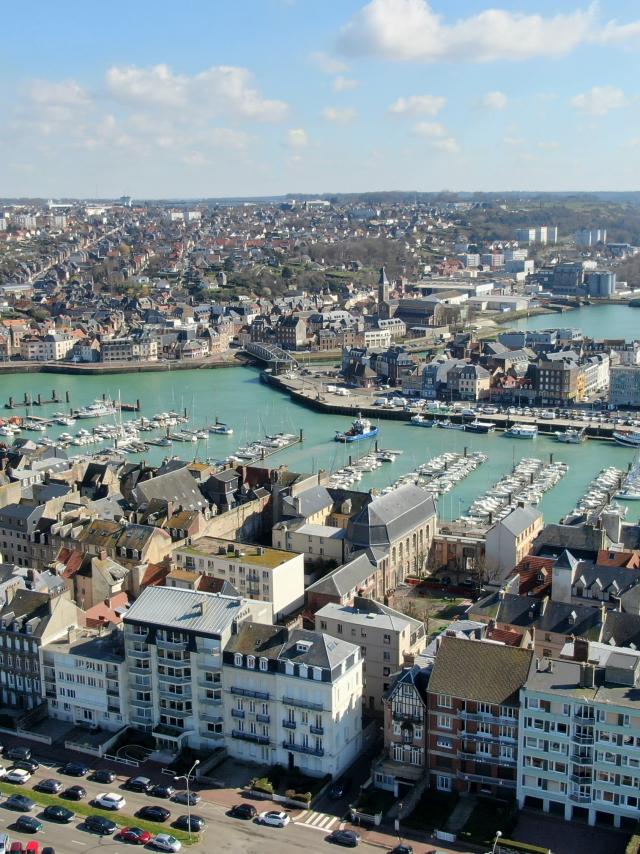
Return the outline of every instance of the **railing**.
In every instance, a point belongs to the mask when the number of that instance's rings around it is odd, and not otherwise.
[[[571,754],[571,762],[578,765],[591,765],[593,762],[593,758],[591,754],[587,755],[575,754]]]
[[[592,777],[590,776],[575,774],[570,774],[570,780],[578,785],[592,785]]]
[[[290,721],[285,719],[283,719],[282,723],[283,727],[287,728],[288,729],[296,729],[297,725],[298,724],[294,721]]]
[[[159,682],[165,682],[173,684],[178,685],[190,684],[192,680],[191,674],[187,675],[173,675],[158,673],[157,676]]]
[[[119,697],[120,695],[119,689],[106,688],[106,692],[107,696],[110,696]]]
[[[218,706],[222,705],[222,696],[218,697],[201,697],[199,700],[200,704],[205,705],[209,705]]]
[[[424,719],[424,715],[419,713],[409,713],[393,712],[393,719],[401,721],[411,721],[421,723]]]
[[[185,650],[188,644],[188,640],[173,641],[157,638],[156,639],[156,645],[158,649],[174,650],[178,651],[181,650]]]
[[[150,650],[146,650],[128,649],[127,651],[127,655],[133,658],[144,660],[150,658]]]
[[[154,703],[152,699],[147,700],[132,698],[130,700],[131,705],[141,708],[149,708],[153,707]]]
[[[304,700],[297,699],[286,696],[283,695],[282,702],[286,705],[317,711],[323,711],[325,710],[322,703],[316,703]]]
[[[315,748],[294,743],[289,743],[283,740],[282,744],[284,749],[316,756],[324,756],[324,748]]]
[[[484,775],[472,774],[468,774],[464,772],[460,772],[461,777],[466,780],[494,785],[505,788],[516,788],[516,779],[512,780]]]
[[[232,730],[232,737],[236,739],[244,740],[249,741],[260,744],[268,745],[270,741],[269,737],[247,732],[235,730]]]
[[[243,710],[235,709],[235,708],[231,710],[231,715],[236,718],[243,719],[245,718],[245,711]]]
[[[310,732],[315,735],[324,735],[324,727],[311,725],[309,728]]]
[[[256,715],[256,720],[257,722],[266,723],[270,723],[270,715],[268,714],[263,714],[259,713],[257,714]]]
[[[222,723],[223,719],[220,713],[216,714],[206,712],[199,714],[200,719],[207,722]],[[222,734],[219,735],[222,737]]]
[[[590,795],[581,794],[577,793],[570,793],[568,798],[572,801],[579,803],[590,803],[592,799]]]
[[[592,745],[594,742],[594,735],[581,735],[573,734],[571,738],[575,742],[582,745]]]
[[[249,690],[231,686],[230,693],[236,695],[254,698],[264,700],[269,700],[270,696],[269,693]]]

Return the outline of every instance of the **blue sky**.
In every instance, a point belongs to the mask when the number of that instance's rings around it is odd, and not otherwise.
[[[107,4],[35,1],[3,7],[3,52],[0,61],[0,196],[83,196],[186,197],[381,190],[638,190],[640,150],[640,6],[636,0],[600,0],[599,4],[565,0],[283,0],[152,0],[112,0]]]

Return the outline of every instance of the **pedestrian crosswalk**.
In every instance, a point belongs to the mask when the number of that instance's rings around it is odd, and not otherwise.
[[[310,811],[295,822],[298,824],[327,832],[333,830],[337,823],[343,824],[338,817],[329,815],[320,812]]]

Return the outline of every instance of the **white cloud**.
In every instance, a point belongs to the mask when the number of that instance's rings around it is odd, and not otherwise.
[[[40,79],[31,81],[28,88],[28,94],[31,101],[37,104],[74,107],[87,105],[91,101],[88,92],[72,79],[58,82]]]
[[[554,151],[560,149],[560,142],[553,140],[544,140],[537,143],[537,148],[542,151]]]
[[[348,67],[346,63],[324,52],[318,51],[311,54],[309,58],[310,62],[316,66],[322,71],[327,74],[340,74],[348,71]]]
[[[495,90],[485,93],[482,98],[481,101],[482,106],[491,110],[504,110],[508,105],[508,98],[503,92]]]
[[[290,109],[284,101],[266,99],[253,84],[253,75],[248,69],[234,66],[214,66],[192,76],[174,74],[168,65],[161,64],[148,68],[133,66],[109,68],[106,77],[107,89],[112,96],[121,101],[152,107],[188,108],[194,111],[210,114],[229,113],[237,118],[265,122],[279,122],[285,119]]]
[[[568,54],[580,44],[597,42],[604,43],[628,41],[640,37],[640,21],[620,26],[614,21],[599,23],[596,4],[569,12],[547,16],[490,8],[451,23],[445,22],[444,16],[435,12],[428,0],[371,0],[339,31],[338,48],[347,55],[370,55],[392,60],[433,62],[440,61],[483,62],[499,60],[524,60],[539,56],[560,56]]]
[[[447,153],[457,153],[461,150],[459,144],[455,138],[449,134],[449,132],[443,124],[436,122],[420,122],[413,126],[413,133],[429,141],[432,148]]]
[[[301,128],[292,128],[287,131],[285,139],[287,146],[294,150],[298,150],[307,147],[309,143],[309,138],[305,129]]]
[[[401,115],[423,115],[436,116],[444,106],[447,99],[441,96],[427,95],[416,95],[407,97],[400,97],[390,106],[389,111],[394,114]]]
[[[351,90],[358,87],[361,83],[357,80],[352,78],[348,78],[343,76],[339,76],[334,79],[333,83],[333,87],[335,91],[339,92]]]
[[[336,124],[347,125],[354,121],[357,116],[357,113],[355,109],[347,107],[326,107],[322,112],[323,117],[328,121]]]
[[[629,102],[623,90],[613,86],[608,85],[606,86],[594,86],[588,92],[577,95],[570,100],[571,106],[579,111],[592,116],[602,116],[609,112],[610,110],[627,106]]]
[[[512,147],[516,147],[524,145],[526,141],[524,138],[509,134],[504,137],[503,140],[504,144]]]

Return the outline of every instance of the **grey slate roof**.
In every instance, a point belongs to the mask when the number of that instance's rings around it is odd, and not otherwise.
[[[301,492],[295,497],[287,496],[283,498],[282,509],[284,515],[289,515],[302,516],[307,518],[325,509],[333,506],[333,500],[329,492],[324,486],[316,485]]]
[[[153,501],[172,502],[186,510],[198,510],[207,506],[207,501],[199,490],[195,480],[185,465],[181,468],[158,475],[153,478],[138,483],[133,491],[133,496],[138,506],[148,505]]]
[[[307,593],[319,593],[331,596],[342,597],[363,584],[367,578],[375,572],[376,568],[365,554],[360,554],[352,560],[329,573],[307,588]]]
[[[520,534],[539,519],[543,517],[540,511],[530,506],[520,507],[518,506],[507,516],[497,524],[502,526],[511,533],[516,536]]]
[[[265,625],[257,623],[245,623],[240,628],[237,634],[231,637],[225,648],[225,652],[236,652],[279,660],[288,660],[293,662],[332,670],[356,651],[358,647],[346,641],[329,636],[320,632],[301,629],[289,629],[282,627]],[[299,641],[306,641],[304,651],[298,648]]]
[[[412,484],[407,484],[383,496],[376,497],[348,522],[347,538],[354,545],[364,548],[371,546],[385,546],[397,540],[432,518],[436,517],[436,505],[433,496],[421,488]]]

